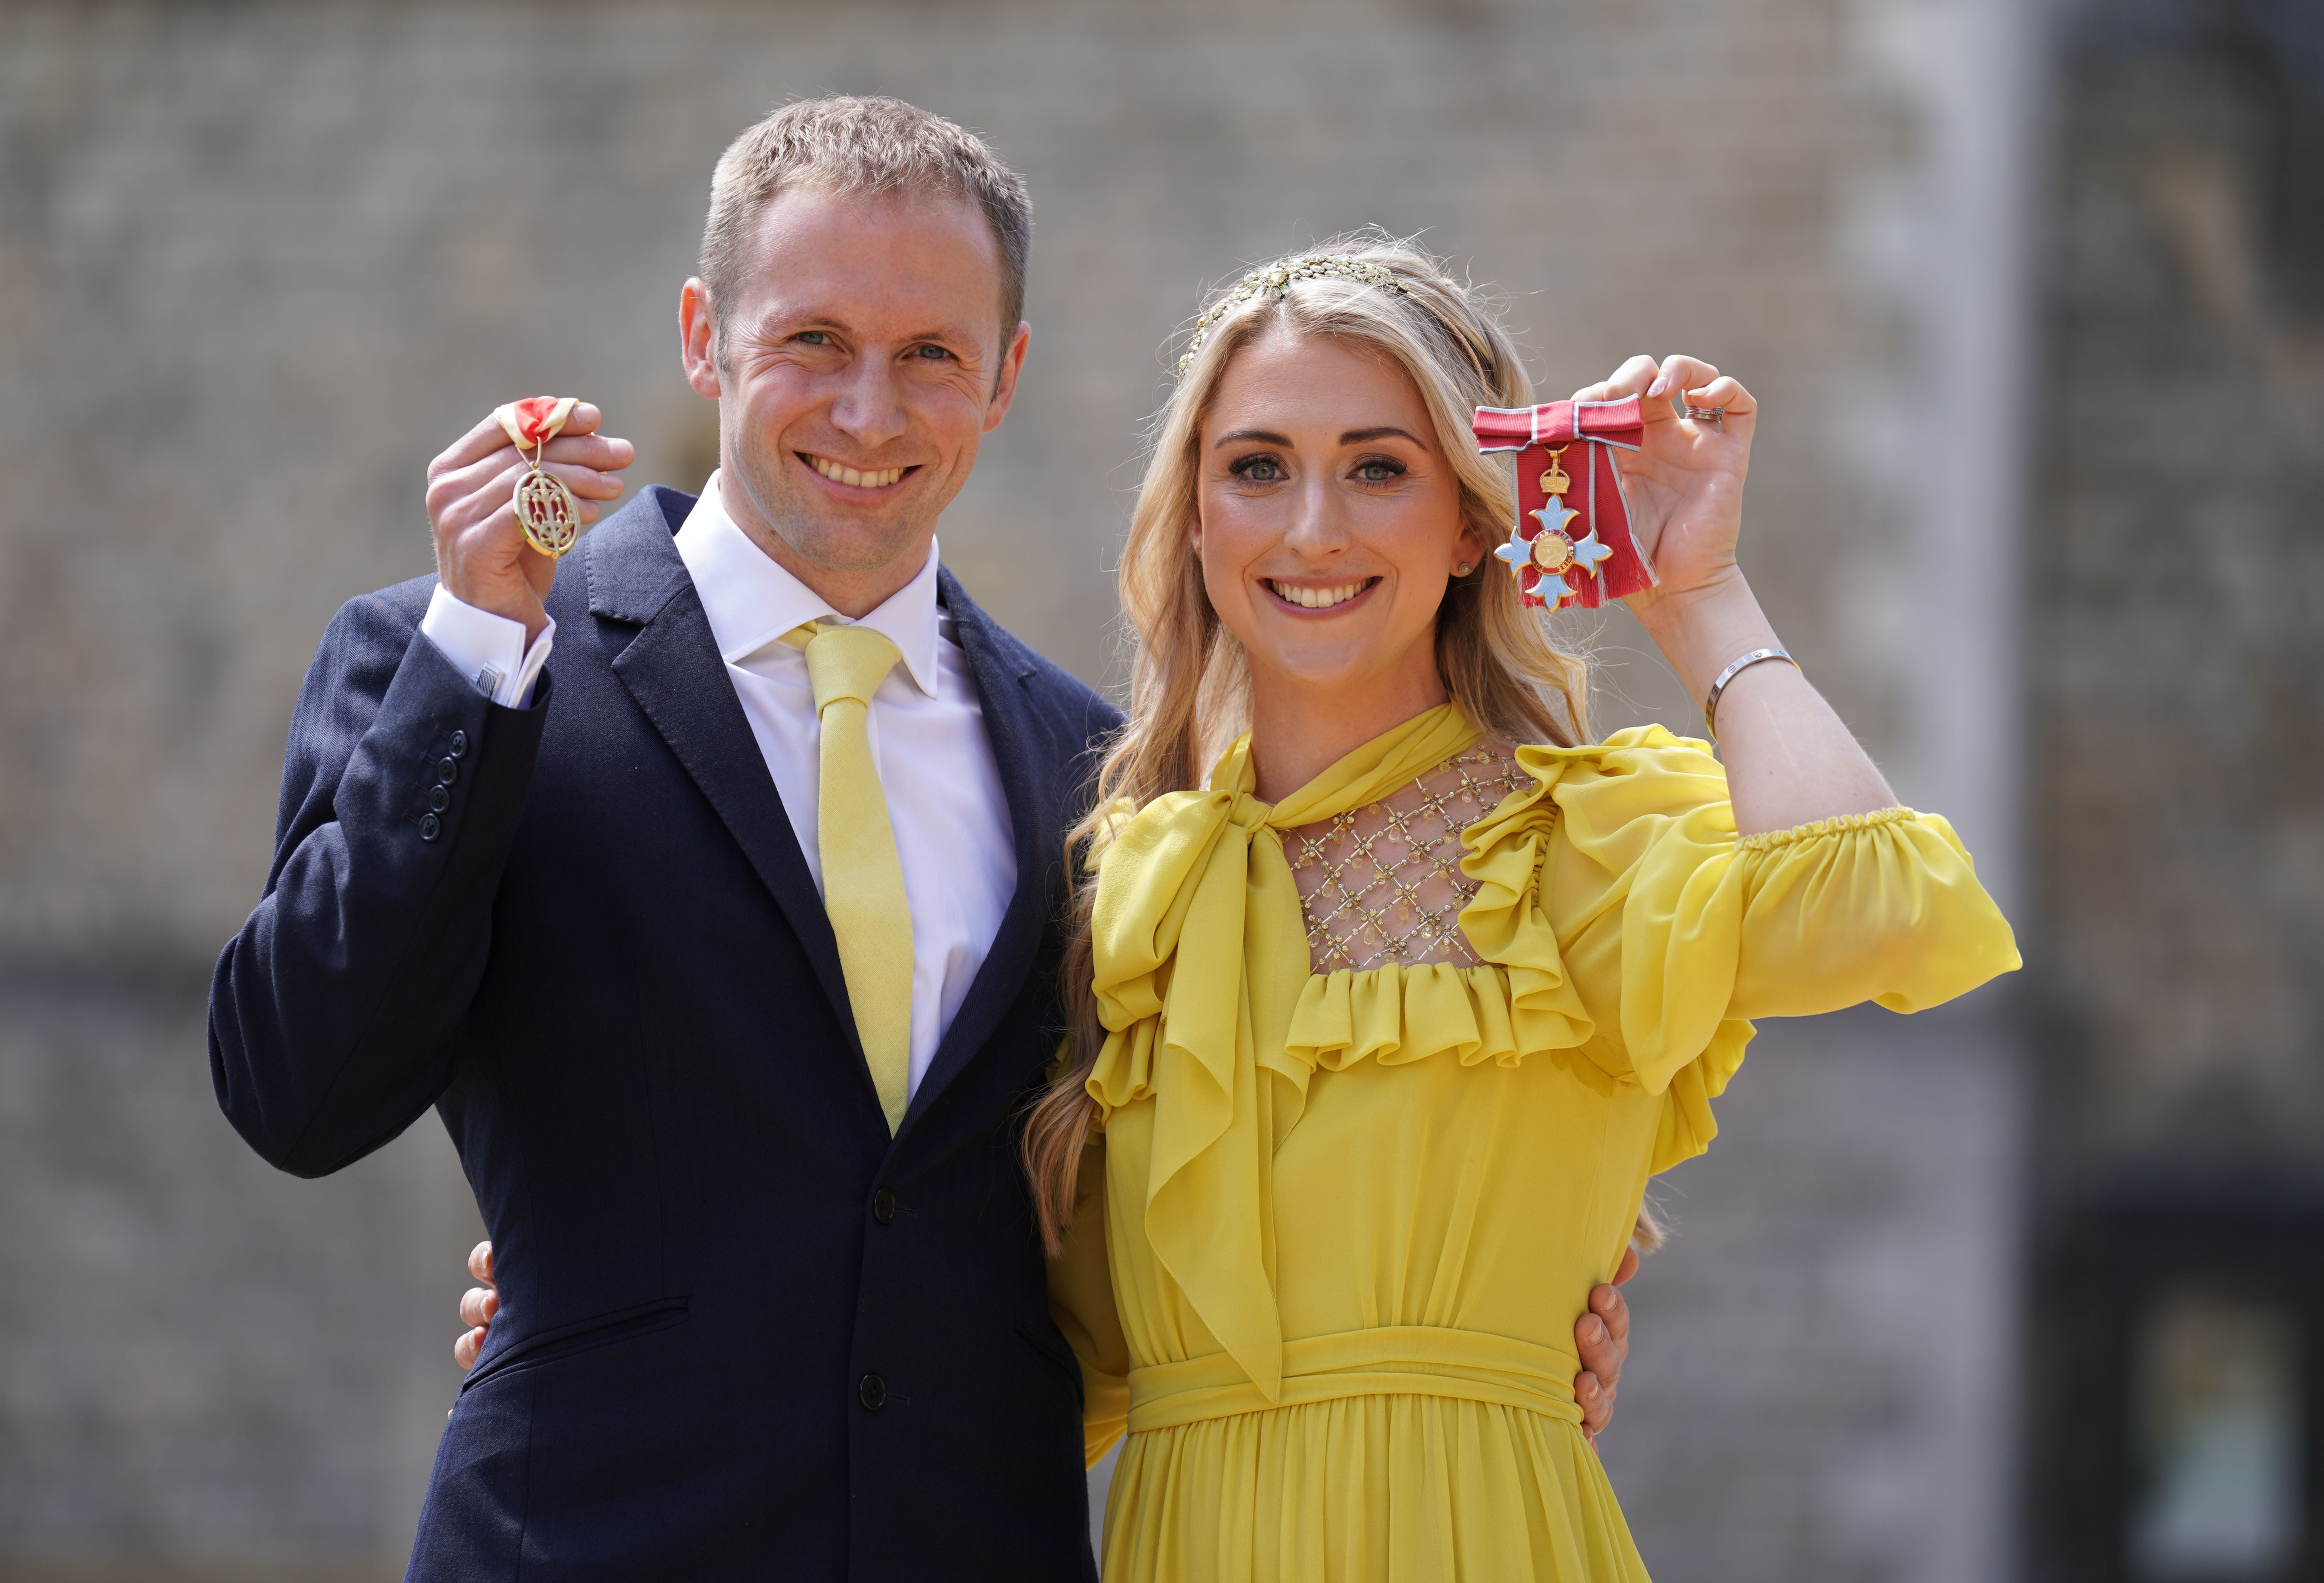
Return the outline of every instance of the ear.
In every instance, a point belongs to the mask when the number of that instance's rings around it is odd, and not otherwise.
[[[983,432],[989,433],[998,427],[1011,406],[1024,359],[1029,344],[1030,323],[1020,321],[1003,353],[994,389],[984,422]]]
[[[1471,573],[1490,555],[1490,548],[1484,534],[1472,523],[1465,523],[1453,544],[1452,567],[1456,568],[1462,562],[1469,562]]]
[[[703,397],[716,399],[723,393],[718,376],[715,312],[706,289],[698,278],[689,278],[682,287],[680,306],[681,356],[688,384]]]

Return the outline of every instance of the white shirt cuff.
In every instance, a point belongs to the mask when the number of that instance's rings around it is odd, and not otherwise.
[[[522,623],[482,610],[457,598],[438,583],[420,625],[420,630],[460,672],[467,677],[497,705],[520,708],[528,707],[534,684],[551,651],[556,626],[552,617],[528,650]]]

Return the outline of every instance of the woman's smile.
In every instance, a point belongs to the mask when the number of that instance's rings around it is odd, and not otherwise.
[[[1304,616],[1342,615],[1363,600],[1383,579],[1377,576],[1337,580],[1327,585],[1268,577],[1260,579],[1277,602]]]

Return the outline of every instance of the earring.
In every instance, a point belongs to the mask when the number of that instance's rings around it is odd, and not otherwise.
[[[1466,577],[1472,569],[1472,563],[1465,561],[1457,564],[1456,576]]]

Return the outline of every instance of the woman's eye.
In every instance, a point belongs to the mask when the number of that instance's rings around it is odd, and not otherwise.
[[[1372,458],[1358,465],[1356,472],[1359,480],[1370,483],[1385,483],[1401,476],[1406,470],[1402,464],[1388,458]]]
[[[1278,459],[1267,456],[1254,456],[1236,462],[1231,470],[1248,481],[1260,483],[1279,482],[1284,475]]]

